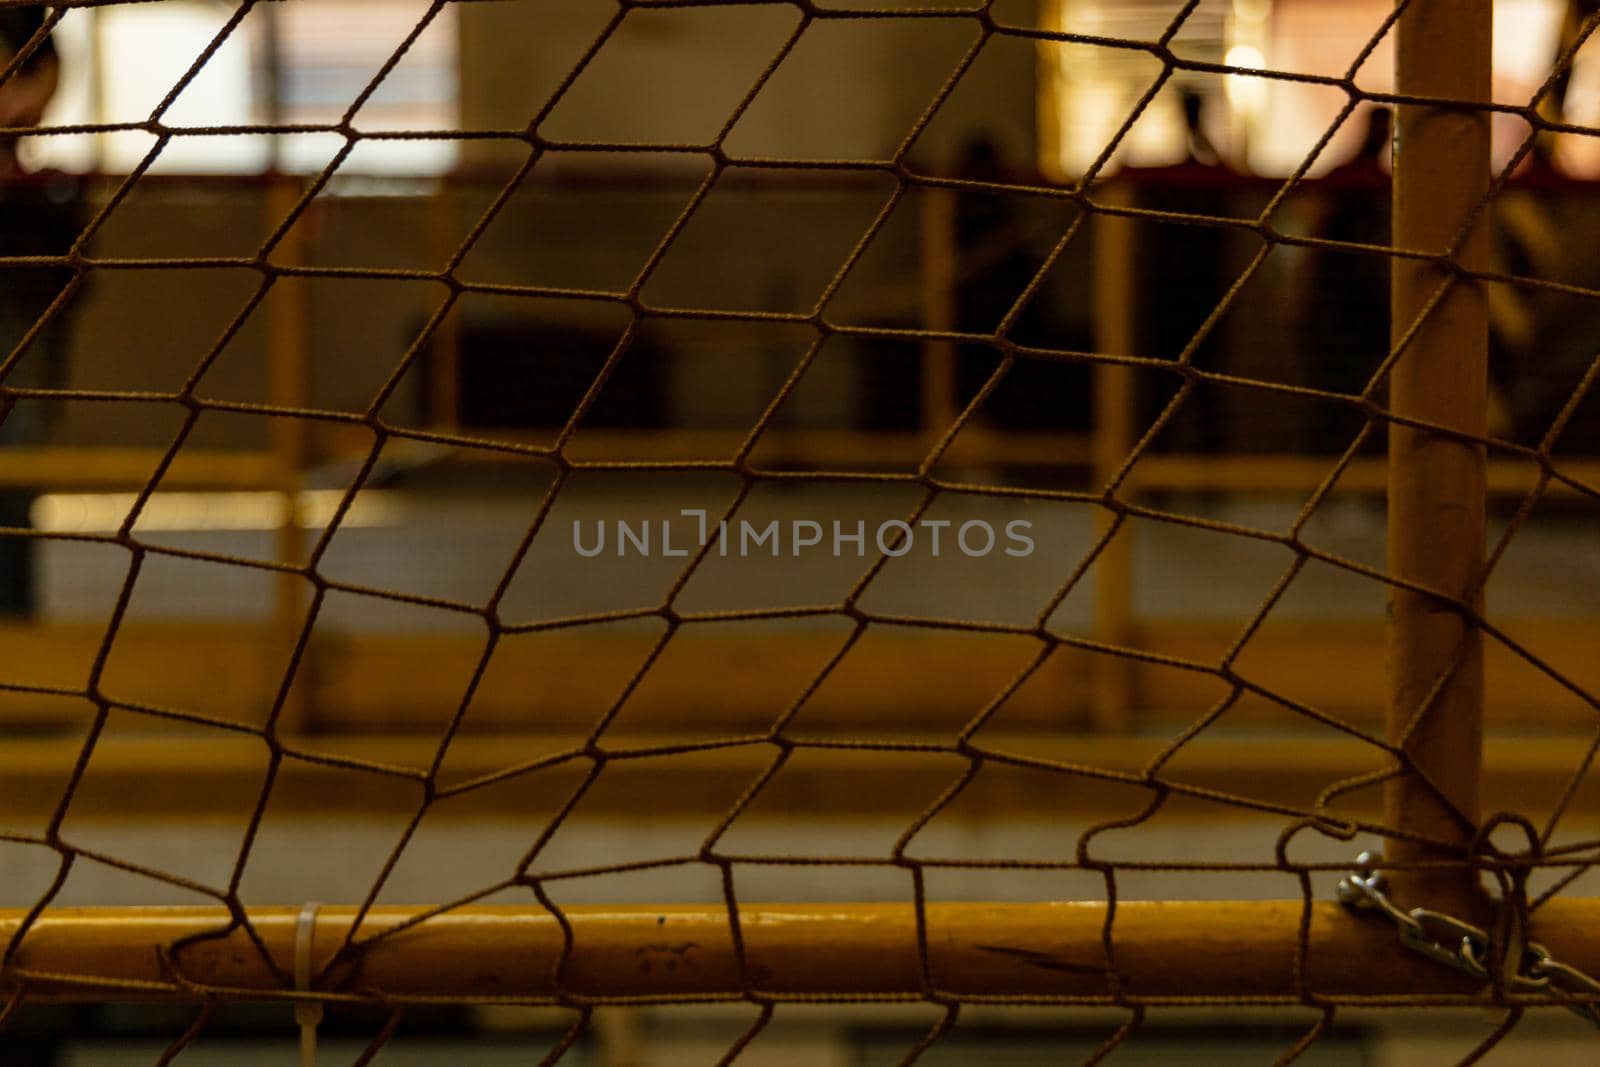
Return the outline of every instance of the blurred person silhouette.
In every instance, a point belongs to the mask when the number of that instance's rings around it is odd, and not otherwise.
[[[0,88],[0,128],[36,127],[55,93],[59,82],[60,62],[52,37],[46,35]],[[45,8],[41,7],[9,7],[0,9],[0,69],[9,66],[43,29],[46,19]],[[0,177],[14,173],[18,167],[15,150],[17,137],[13,135],[0,135]]]
[[[62,383],[66,339],[64,315],[42,324],[28,346],[18,348],[60,293],[72,272],[61,267],[0,265],[0,418],[0,445],[38,445],[46,439],[52,406],[35,399],[19,399],[11,389],[59,388]],[[65,254],[77,236],[76,187],[44,175],[28,175],[17,153],[20,133],[0,133],[0,258]],[[0,86],[0,129],[37,126],[55,93],[60,79],[60,60],[52,38],[44,34],[47,13],[43,6],[0,7],[0,72],[13,66],[18,56],[27,54]],[[0,614],[28,615],[34,608],[32,537],[22,533],[0,534]],[[28,530],[32,494],[0,486],[0,529]]]
[[[1593,339],[1600,328],[1600,312],[1587,297],[1575,304],[1566,294],[1512,285],[1490,285],[1486,292],[1490,322],[1489,433],[1535,445],[1566,401],[1595,354]],[[1538,136],[1514,178],[1494,201],[1491,269],[1504,275],[1570,282],[1592,287],[1598,278],[1593,270],[1580,265],[1591,257],[1573,254],[1573,244],[1562,223],[1584,226],[1583,196],[1572,197],[1574,187],[1556,157],[1552,136]],[[1561,122],[1560,108],[1552,108],[1546,118]],[[1574,206],[1581,210],[1576,217],[1568,214]]]
[[[1204,129],[1205,98],[1193,89],[1183,89],[1179,95],[1185,127],[1187,162],[1226,169],[1226,163]]]
[[[1310,251],[1296,296],[1308,386],[1324,392],[1360,395],[1390,350],[1390,257],[1376,252],[1333,251],[1321,248]],[[1390,170],[1391,114],[1388,108],[1375,106],[1366,111],[1361,143],[1354,156],[1330,170],[1317,185],[1316,215],[1309,228],[1311,236],[1325,240],[1388,247],[1391,241]],[[1318,401],[1308,429],[1311,452],[1342,453],[1355,439],[1366,419],[1358,409],[1335,401]],[[1386,442],[1380,426],[1363,444],[1363,452],[1381,452]]]
[[[955,301],[956,329],[984,335],[995,330],[1044,265],[1049,241],[1059,236],[1060,220],[1036,201],[1037,216],[1019,210],[1024,198],[989,189],[966,187],[957,192],[955,210],[955,244],[958,262]],[[980,421],[1013,430],[1081,429],[1088,425],[1089,372],[1087,366],[1023,358],[1016,361],[977,414]],[[965,181],[997,186],[1034,184],[1038,179],[1019,173],[1007,163],[1000,145],[985,132],[968,137],[961,149],[954,176]],[[1006,335],[1009,340],[1028,346],[1082,348],[1086,338],[1063,336],[1063,327],[1047,311],[1052,301],[1036,298],[1023,307]],[[958,349],[958,402],[963,403],[980,390],[1001,359],[999,352],[985,345],[961,345]]]
[[[1135,340],[1138,354],[1176,360],[1222,301],[1229,287],[1225,266],[1229,258],[1231,231],[1218,225],[1138,221],[1134,237],[1138,269]],[[1210,217],[1229,217],[1229,198],[1238,175],[1226,163],[1205,129],[1207,99],[1190,87],[1178,93],[1184,127],[1184,158],[1173,166],[1131,169],[1124,172],[1133,182],[1136,208]],[[1190,453],[1214,453],[1225,447],[1221,400],[1215,388],[1201,384],[1190,393],[1161,434],[1157,448]],[[1145,427],[1154,421],[1171,401],[1181,383],[1177,376],[1140,370],[1139,415]],[[1220,323],[1203,338],[1190,358],[1194,367],[1210,371],[1222,370],[1223,348]]]
[[[1598,354],[1594,338],[1600,335],[1600,301],[1535,287],[1496,284],[1487,289],[1491,322],[1491,432],[1532,446],[1543,438]],[[1590,289],[1600,285],[1600,269],[1584,249],[1582,236],[1593,232],[1597,216],[1584,183],[1575,183],[1562,166],[1558,133],[1546,129],[1534,135],[1530,151],[1494,205],[1493,269],[1508,275],[1556,281]],[[1556,446],[1559,454],[1600,454],[1600,391],[1591,390],[1579,400]],[[1569,0],[1557,44],[1557,55],[1578,47],[1590,19],[1600,11],[1600,0]],[[1554,125],[1568,121],[1566,110],[1575,64],[1568,64],[1554,74],[1538,105],[1540,117]]]

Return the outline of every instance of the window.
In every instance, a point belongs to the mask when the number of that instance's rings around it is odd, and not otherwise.
[[[288,0],[253,7],[173,102],[163,117],[172,126],[193,127],[335,124],[429,9],[426,0]],[[63,62],[62,87],[45,120],[47,125],[107,125],[145,121],[237,11],[233,4],[196,0],[166,0],[157,4],[116,4],[69,10],[56,31]],[[437,15],[354,118],[357,130],[451,130],[457,127],[457,41],[455,7],[450,4]],[[341,136],[330,133],[174,136],[151,170],[182,173],[258,173],[273,167],[292,172],[319,171],[342,145]],[[126,172],[139,164],[156,140],[149,132],[137,129],[33,137],[25,147],[25,158],[34,168]],[[406,140],[361,141],[342,168],[341,173],[427,175],[448,170],[457,159],[457,141]]]

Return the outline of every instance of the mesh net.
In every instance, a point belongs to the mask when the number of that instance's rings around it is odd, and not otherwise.
[[[1483,591],[1545,519],[1570,587],[1585,577],[1559,533],[1592,520],[1597,484],[1581,443],[1593,353],[1516,380],[1543,397],[1492,434],[1395,410],[1385,399],[1392,376],[1457,291],[1500,293],[1518,321],[1585,308],[1600,291],[1522,255],[1475,263],[1468,247],[1491,202],[1527,213],[1513,178],[1557,135],[1594,136],[1555,109],[1597,17],[1573,14],[1547,77],[1528,100],[1441,102],[1514,126],[1514,144],[1443,247],[1405,247],[1347,202],[1388,184],[1379,168],[1314,180],[1334,139],[1375,105],[1439,107],[1441,100],[1373,89],[1368,68],[1408,6],[1382,13],[1341,76],[1227,65],[1185,35],[1215,12],[1198,0],[1160,5],[1157,36],[1102,35],[1027,5],[641,1],[606,5],[584,44],[515,128],[368,128],[362,117],[421,40],[461,3],[436,0],[336,119],[324,123],[173,126],[168,113],[266,4],[240,2],[149,115],[127,123],[37,128],[36,140],[142,130],[149,152],[97,202],[65,251],[0,246],[0,267],[48,290],[0,368],[9,425],[50,407],[131,408],[170,431],[104,531],[13,521],[5,540],[120,552],[122,580],[73,679],[42,684],[21,661],[3,673],[16,704],[66,702],[91,709],[67,742],[12,738],[24,768],[6,843],[50,855],[50,876],[10,924],[4,967],[16,1019],[32,998],[158,995],[202,1006],[160,1062],[183,1052],[227,1002],[295,995],[282,912],[317,892],[280,854],[268,901],[247,888],[277,805],[398,811],[364,895],[342,900],[336,946],[318,932],[318,997],[393,1014],[367,1028],[364,1063],[391,1041],[405,1011],[443,1004],[550,1004],[567,1020],[543,1062],[579,1055],[598,1007],[732,1000],[745,1020],[709,1061],[731,1062],[814,1001],[906,1001],[927,1031],[880,1041],[902,1063],[961,1048],[961,1012],[990,1006],[1107,1008],[1073,1036],[1090,1062],[1141,1039],[1148,1007],[1277,1007],[1287,1021],[1277,1061],[1340,1055],[1341,1021],[1379,1006],[1497,1007],[1457,1053],[1464,1063],[1499,1044],[1546,995],[1495,983],[1385,991],[1403,949],[1381,938],[1363,959],[1377,993],[1319,971],[1314,912],[1364,841],[1484,878],[1523,927],[1587,873],[1595,843],[1565,829],[1596,750],[1588,660],[1486,615]],[[985,62],[1019,48],[1070,69],[1068,54],[1147,63],[1152,76],[1082,173],[1058,183],[1010,170],[980,147],[957,168],[922,165],[918,149]],[[1374,446],[1396,427],[1486,450],[1501,509],[1485,561],[1463,591],[1446,592],[1329,545],[1336,498],[1384,485]],[[847,159],[744,151],[741,125],[796,66],[883,28],[958,40],[946,70],[891,150]],[[305,182],[274,178],[265,239],[237,256],[122,253],[113,238],[165,151],[187,138],[331,136],[331,158]],[[247,280],[179,384],[90,389],[49,380],[48,338],[90,291],[128,273],[182,279],[212,271]],[[1210,163],[1202,127],[1189,165],[1112,176],[1113,159],[1175,88],[1204,79],[1316,86],[1342,99],[1335,119],[1287,179],[1246,179]],[[449,187],[451,209],[427,266],[353,266],[306,253],[333,225],[322,215],[352,157],[397,139],[495,147],[514,159],[507,175]],[[531,502],[485,596],[442,595],[404,561],[361,572],[359,530],[390,506],[402,528],[415,517],[383,487],[401,470],[473,457]],[[567,117],[575,97],[674,91],[663,70],[612,85],[612,53],[633,33],[671,54],[675,19],[703,28],[757,11],[783,24],[711,130],[681,143],[591,132]],[[1311,586],[1316,597],[1419,596],[1461,631],[1387,736],[1367,692],[1305,698],[1305,678],[1352,649],[1287,630],[1288,667],[1255,654]],[[319,407],[307,391],[311,342],[293,308],[313,284],[427,288],[426,322],[362,402]],[[1557,694],[1562,730],[1490,753],[1489,779],[1509,810],[1483,819],[1413,751],[1480,641],[1503,673],[1504,726],[1519,724],[1518,693]],[[106,868],[219,907],[176,936],[148,932],[137,965],[91,956],[77,969],[41,965],[65,891],[84,867]],[[229,575],[259,575],[273,621],[249,631],[250,667],[187,631],[177,671],[193,700],[144,699],[138,680],[181,640],[136,618],[151,574],[179,564],[232,597]],[[1173,920],[1233,944],[1268,926],[1285,952],[1265,984],[1141,965],[1129,900],[1205,896],[1208,876],[1288,907]],[[515,903],[545,933],[511,994],[477,976],[385,985],[376,957],[403,959],[434,929],[484,903]],[[1248,574],[1263,594],[1200,639],[1151,642],[1116,587],[1133,565],[1135,529],[1174,572],[1201,573],[1201,602],[1250,584],[1202,562],[1247,544],[1269,562]],[[774,367],[738,421],[626,433],[628,400],[660,391],[669,335]],[[851,945],[815,935],[811,957],[764,954],[762,904],[812,895],[882,901],[911,969],[879,984],[844,973]],[[611,989],[585,938],[606,939],[589,884],[646,908],[675,898],[720,923],[721,989],[674,984],[689,941],[624,932],[637,985]],[[497,794],[520,815],[504,837],[465,823],[502,852],[496,878],[397,902],[384,894],[436,818]],[[1081,899],[1094,913],[1074,959],[1039,948],[1055,922],[982,948],[1032,976],[990,988],[951,969],[945,943],[1006,913],[938,909],[966,900]],[[476,348],[460,334],[463,309],[488,300],[541,308],[593,306],[611,330],[594,360],[516,362],[504,339]],[[247,798],[221,877],[193,877],[124,828],[102,836],[73,816],[95,794],[100,811],[148,805],[174,823],[225,796]],[[1216,344],[1247,308],[1260,326],[1285,257],[1306,267],[1320,378],[1224,364]],[[280,530],[276,552],[226,553],[161,535],[183,484],[228,483],[250,469]],[[798,258],[760,236],[772,215],[803,219],[820,195],[867,211],[808,230],[817,240],[856,228],[811,295],[742,298],[737,255]],[[1217,456],[1222,427],[1247,412],[1301,410],[1325,456]],[[652,201],[626,278],[592,283],[597,187]],[[14,483],[39,488],[124,481],[144,452],[78,456],[20,451]],[[358,601],[390,622],[423,612],[459,623],[453,643],[418,637],[377,658],[337,620]],[[1351,321],[1387,297],[1390,261],[1440,268],[1414,320],[1370,338]],[[266,400],[211,388],[243,336],[266,320],[277,333]],[[858,371],[870,428],[808,423],[807,392],[843,367]],[[224,416],[266,424],[270,461],[210,468],[205,429]],[[1067,270],[1092,309],[1092,337],[1068,344],[1036,320]],[[537,244],[567,222],[553,257],[495,278],[471,267],[486,243]],[[1374,810],[1379,786],[1404,779],[1440,814],[1437,834]],[[563,836],[585,813],[624,819],[648,845],[617,844],[563,851]],[[22,84],[51,30],[104,4],[55,5],[0,76]],[[340,699],[395,717],[410,733],[355,736],[319,715]],[[1297,502],[1256,522],[1235,507],[1237,491],[1273,483]],[[971,845],[950,827],[986,810],[1013,814],[1017,832]],[[268,976],[252,990],[207,979],[218,945]],[[519,435],[474,427],[526,409],[560,409],[550,432]],[[1221,824],[1216,854],[1199,855],[1175,816]],[[250,670],[267,678],[238,714],[213,707]],[[920,287],[919,322],[874,312]],[[1137,691],[1162,693],[1163,718],[1131,715]],[[835,834],[835,820],[871,807],[879,821]],[[786,120],[827,140],[828,114]],[[580,164],[621,159],[631,168],[595,177]],[[532,203],[538,226],[496,229]],[[677,838],[686,810],[715,817]],[[457,538],[430,559],[476,550]],[[849,107],[848,91],[807,105]]]

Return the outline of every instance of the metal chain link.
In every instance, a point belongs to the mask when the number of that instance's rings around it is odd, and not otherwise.
[[[1485,982],[1491,979],[1489,967],[1491,944],[1488,932],[1459,918],[1421,907],[1403,911],[1388,895],[1386,881],[1375,867],[1382,858],[1366,851],[1357,856],[1358,869],[1337,883],[1338,900],[1352,911],[1378,913],[1396,926],[1401,944],[1414,952]],[[1530,941],[1523,944],[1515,972],[1507,976],[1507,987],[1515,993],[1545,995],[1600,1028],[1600,1002],[1573,998],[1600,995],[1600,980],[1555,959],[1543,945]]]

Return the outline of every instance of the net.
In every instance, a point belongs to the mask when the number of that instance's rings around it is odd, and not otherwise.
[[[981,1054],[999,1008],[1036,1012],[1077,1059],[1170,1054],[1158,1016],[1263,1027],[1278,1063],[1339,1056],[1379,1009],[1479,1010],[1445,1053],[1469,1063],[1593,996],[1600,958],[1577,887],[1596,857],[1581,811],[1596,746],[1581,534],[1598,494],[1587,432],[1594,353],[1493,371],[1516,410],[1490,426],[1491,365],[1547,347],[1560,317],[1594,303],[1596,280],[1551,272],[1536,239],[1491,251],[1488,211],[1525,219],[1548,187],[1566,197],[1572,233],[1587,216],[1586,187],[1544,175],[1553,139],[1595,136],[1558,112],[1598,16],[1575,13],[1532,96],[1502,101],[1489,84],[1489,4],[1416,0],[1379,11],[1341,74],[1272,69],[1214,48],[1215,4],[1140,4],[1152,35],[1105,33],[1076,18],[1080,5],[634,2],[472,21],[477,4],[427,3],[336,120],[177,125],[171,114],[247,32],[269,45],[279,5],[245,1],[136,121],[22,127],[32,142],[140,131],[150,147],[130,173],[110,179],[66,241],[0,238],[21,319],[1,372],[11,485],[51,492],[3,531],[7,543],[115,554],[119,577],[93,628],[19,620],[3,685],[16,719],[71,706],[42,736],[8,735],[7,841],[48,875],[4,920],[9,1019],[61,1000],[178,1003],[195,1014],[152,1058],[179,1058],[238,1002],[325,1004],[362,1063],[440,1008],[535,1005],[544,1063],[600,1052],[628,1063],[630,1009],[732,1005],[740,1015],[706,1062],[752,1061],[819,1005],[867,1005],[866,1057],[905,1062]],[[1082,62],[1140,62],[1150,71],[1079,174],[1042,179],[972,142],[956,164],[927,164],[948,115],[985,113],[1009,63],[1031,56],[1064,79]],[[455,18],[488,55],[575,39],[512,124],[436,129],[363,122],[429,34]],[[225,184],[224,204],[258,199],[270,224],[239,253],[194,255],[157,227],[162,153],[186,139],[251,137],[329,147],[315,173]],[[201,294],[128,321],[162,348],[201,329],[198,357],[167,385],[128,365],[118,388],[59,381],[50,337],[130,275]],[[1332,93],[1334,117],[1287,177],[1250,180],[1228,170],[1202,115],[1212,96],[1287,85]],[[833,142],[888,40],[910,42],[924,88],[891,142],[847,156]],[[471,164],[428,193],[344,208],[361,155],[404,140],[446,144]],[[404,288],[422,323],[356,399],[322,403],[317,362],[379,347],[360,333],[364,310]],[[1398,112],[1394,222],[1369,207],[1390,181],[1378,164],[1319,178],[1334,140],[1377,104]],[[145,614],[164,573],[259,615],[178,630]],[[1191,94],[1183,165],[1116,169],[1181,88]],[[50,408],[126,412],[129,438],[61,445],[27,425]],[[117,872],[177,910],[151,908],[63,906],[85,868]],[[54,5],[6,63],[0,84],[22,84],[53,30],[124,4]],[[1484,590],[1509,570],[1516,611],[1563,591],[1580,605],[1542,628],[1488,614]],[[1336,524],[1340,501],[1388,488],[1388,557]],[[501,493],[497,542],[458,498],[411,493],[431,476],[450,490],[486,480]],[[1133,571],[1155,592],[1219,617],[1202,629],[1146,625]],[[1300,326],[1318,347],[1303,375],[1223,344],[1231,334],[1283,349]],[[1380,618],[1329,628],[1317,603],[1390,604],[1392,678],[1382,680]],[[326,869],[380,840],[357,891],[316,904]],[[1238,427],[1292,425],[1298,410],[1312,448],[1241,450]],[[50,220],[59,176],[15,178],[18,219]],[[323,812],[390,816],[384,827],[278,830],[275,820]],[[255,553],[170,534],[232,525],[266,534]],[[1531,541],[1556,573],[1530,601],[1515,547]],[[387,226],[402,235],[384,266],[339,258]],[[253,330],[265,333],[262,381],[228,378]],[[1283,311],[1286,263],[1311,287],[1297,324]],[[238,828],[206,837],[194,816],[237,804]],[[230,419],[261,445],[249,453],[208,444]],[[1372,59],[1396,48],[1395,88],[1373,88]],[[311,330],[316,299],[344,349],[329,354]],[[871,58],[852,82],[829,65],[855,46]],[[1515,739],[1535,704],[1550,706],[1543,737]],[[142,811],[167,837],[142,838],[117,811]],[[378,529],[434,536],[407,555]],[[443,576],[488,557],[493,570],[453,586]],[[1078,333],[1044,312],[1075,299]],[[1491,131],[1515,134],[1491,170]],[[1269,490],[1294,504],[1250,512]]]

